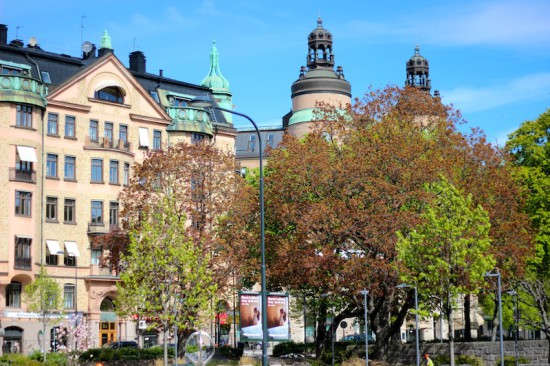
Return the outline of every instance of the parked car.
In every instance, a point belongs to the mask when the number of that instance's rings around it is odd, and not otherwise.
[[[104,344],[102,347],[105,348],[115,349],[128,348],[133,348],[137,349],[139,347],[138,346],[137,342],[133,341],[115,341],[117,342],[112,342]]]
[[[347,335],[343,337],[338,341],[342,342],[346,342],[363,343],[365,342],[365,334],[354,334],[352,335]],[[369,334],[368,341],[369,344],[373,344],[375,343],[375,339],[372,334]]]

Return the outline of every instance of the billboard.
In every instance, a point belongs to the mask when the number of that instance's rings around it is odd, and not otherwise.
[[[239,300],[241,336],[241,341],[262,341],[263,337],[262,326],[262,317],[261,294],[257,292],[243,292],[239,294]],[[267,294],[267,327],[268,339],[274,341],[287,341],[290,339],[289,334],[289,302],[287,294],[278,294]]]

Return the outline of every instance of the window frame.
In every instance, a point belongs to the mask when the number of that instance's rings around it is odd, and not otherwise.
[[[118,185],[119,183],[119,161],[117,160],[110,160],[109,165],[109,183]]]
[[[122,124],[120,124],[119,127],[119,140],[123,142],[123,146],[127,146],[128,144],[128,125]]]
[[[54,179],[58,179],[58,155],[56,154],[51,153],[47,153],[46,166],[46,178]],[[52,174],[52,167],[54,171],[53,173],[55,174]]]
[[[6,307],[19,308],[21,308],[21,296],[23,287],[21,282],[13,281],[12,281],[7,285],[6,286],[6,294],[5,292],[6,299]],[[14,301],[14,296],[16,294],[15,298],[16,300],[14,303],[13,299]]]
[[[91,203],[91,211],[90,224],[100,226],[104,225],[103,205],[103,201],[99,200],[92,200]],[[99,215],[97,215],[97,211],[99,211]],[[94,205],[98,205],[95,208]],[[94,215],[94,211],[96,211],[95,213]]]
[[[76,139],[76,117],[71,115],[65,115],[65,129],[64,134],[65,132],[65,138],[72,139]]]
[[[58,198],[53,196],[46,196],[45,220],[48,222],[58,222]]]
[[[253,133],[249,135],[249,137],[247,145],[247,150],[251,152],[253,152],[254,151],[256,146],[257,136],[257,135]]]
[[[64,180],[71,181],[76,181],[76,156],[66,155],[64,158]],[[68,170],[71,166],[72,167],[70,171],[72,172],[72,177],[67,174]]]
[[[91,161],[91,169],[90,174],[91,172],[90,181],[92,183],[104,183],[103,176],[103,159],[99,158],[92,158]]]
[[[32,192],[27,191],[15,190],[15,216],[30,217],[32,216]]]
[[[17,127],[28,128],[33,128],[32,113],[32,106],[27,105],[23,104],[17,104],[16,107],[16,125]]]
[[[128,186],[129,185],[130,175],[130,163],[125,162],[124,164],[123,171],[123,184],[124,186]]]
[[[76,200],[71,198],[65,198],[64,201],[64,224],[76,224]],[[67,216],[69,216],[69,213],[72,217],[72,220],[67,220]]]
[[[99,142],[99,122],[98,120],[90,119],[89,124],[89,138],[91,142]]]
[[[63,309],[74,309],[75,299],[75,285],[71,283],[68,283],[63,285]]]
[[[162,131],[158,130],[153,130],[153,150],[161,150],[162,146]]]
[[[32,238],[16,236],[14,246],[14,269],[32,270]]]
[[[46,134],[49,136],[59,136],[59,115],[56,113],[50,113],[52,112],[48,113],[47,126]]]

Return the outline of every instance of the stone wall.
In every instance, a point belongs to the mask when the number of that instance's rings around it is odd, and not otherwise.
[[[500,357],[500,344],[498,340],[495,342],[455,342],[455,355],[461,355],[476,356],[483,359],[486,366],[495,366],[497,361]],[[524,357],[530,360],[530,364],[535,365],[548,365],[549,344],[548,340],[522,340],[518,342],[518,353],[520,357]],[[390,347],[389,356],[387,361],[392,364],[403,364],[414,365],[416,362],[416,347],[414,343],[411,344],[403,344]],[[437,355],[448,355],[448,343],[427,343],[419,345],[421,354],[428,352],[433,358]],[[514,341],[504,341],[504,356],[515,356]]]

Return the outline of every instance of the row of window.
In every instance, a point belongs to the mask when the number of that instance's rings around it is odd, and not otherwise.
[[[28,128],[33,128],[32,117],[33,106],[21,105],[16,105],[16,126]],[[55,113],[48,113],[47,129],[46,133],[51,136],[60,136],[59,115]],[[65,115],[64,136],[67,138],[76,139],[76,117],[71,115]],[[89,125],[89,137],[91,142],[99,142],[99,120],[90,120]],[[104,125],[104,137],[112,144],[114,140],[114,123],[106,121]],[[139,133],[140,147],[144,147],[149,148],[149,133],[147,128],[139,127]],[[119,125],[118,137],[124,146],[128,146],[128,126],[123,124]],[[160,150],[162,145],[162,131],[158,130],[153,130],[153,139],[152,148],[156,150]]]
[[[22,284],[19,282],[13,281],[6,286],[6,306],[14,308],[20,308],[21,304]],[[75,301],[75,285],[70,283],[64,285],[63,290],[63,309],[74,309]]]
[[[57,154],[48,153],[46,159],[46,177],[57,179],[59,174],[58,172],[59,158]],[[103,159],[99,158],[91,158],[91,182],[96,183],[103,183]],[[75,181],[76,179],[76,157],[67,155],[64,158],[64,180]],[[117,160],[109,160],[109,183],[116,184],[120,184],[120,162]],[[129,185],[130,171],[130,163],[124,162],[122,169],[122,185]],[[24,167],[32,170],[32,163],[27,165]]]
[[[19,216],[31,216],[32,208],[32,192],[15,191],[15,214]],[[46,221],[51,222],[59,222],[59,201],[57,197],[47,196],[46,198],[45,217]],[[90,223],[93,225],[104,225],[104,203],[100,200],[91,200],[91,210]],[[63,204],[63,222],[66,224],[76,224],[76,200],[71,198],[65,198]],[[118,226],[119,206],[118,202],[109,202],[109,226]]]

